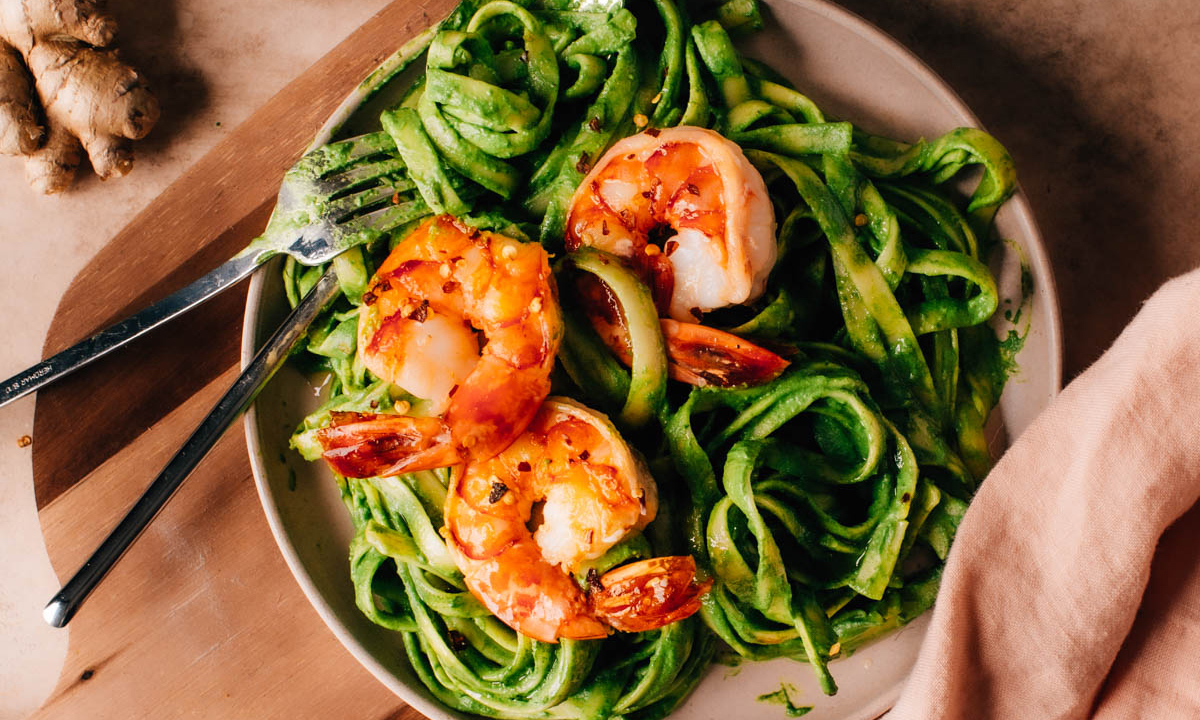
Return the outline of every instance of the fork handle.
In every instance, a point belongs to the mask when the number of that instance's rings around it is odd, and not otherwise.
[[[158,302],[0,383],[0,407],[36,390],[72,372],[198,305],[250,275],[264,257],[261,252],[236,256],[195,281]]]
[[[88,559],[44,608],[43,617],[51,626],[64,627],[86,599],[232,423],[253,401],[259,391],[272,376],[321,310],[335,297],[339,289],[336,275],[329,270],[259,351],[247,367],[123,518]]]

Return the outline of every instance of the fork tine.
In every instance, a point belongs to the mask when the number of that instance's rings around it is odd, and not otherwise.
[[[371,208],[381,202],[391,199],[399,193],[406,192],[414,188],[415,184],[408,180],[398,179],[391,182],[382,183],[340,198],[328,204],[326,208],[331,220],[338,223],[350,215]]]
[[[388,159],[356,165],[337,174],[315,181],[318,192],[333,197],[361,186],[366,183],[376,180],[384,176],[403,171],[406,166],[400,158],[388,158]]]
[[[374,132],[331,143],[327,145],[332,151],[345,152],[348,160],[353,161],[365,156],[379,152],[395,151],[395,144],[390,135],[383,131]]]
[[[323,145],[302,157],[292,171],[314,179],[325,177],[358,163],[361,159],[383,152],[395,152],[395,143],[385,132],[379,131]]]
[[[409,193],[416,185],[404,175],[406,165],[396,154],[393,139],[382,131],[331,143],[306,154],[284,177],[273,213],[259,244],[266,251],[286,253],[305,265],[316,265],[327,261],[348,248],[377,239],[379,235],[430,212],[421,200],[399,203],[398,193]]]
[[[319,225],[311,224],[303,227],[298,236],[291,237],[285,251],[305,265],[315,265],[330,260],[338,254],[354,246],[370,242],[383,234],[395,229],[408,222],[422,218],[430,213],[428,206],[418,198],[410,201],[394,205],[390,204],[372,212],[352,216],[342,222]]]
[[[377,232],[388,232],[406,223],[428,215],[430,210],[422,198],[418,197],[410,201],[398,204],[390,204],[383,208],[357,216],[346,222],[339,224],[339,228],[344,228],[352,232],[368,229]]]

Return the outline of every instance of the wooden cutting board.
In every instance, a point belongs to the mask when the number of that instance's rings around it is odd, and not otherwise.
[[[420,717],[374,679],[344,650],[303,596],[277,550],[254,490],[241,424],[237,422],[71,622],[69,655],[58,687],[35,718],[350,718],[367,720]],[[410,0],[389,5],[268,102],[130,222],[75,279],[58,307],[43,350],[47,356],[178,288],[232,256],[264,228],[283,172],[297,159],[326,118],[364,75],[405,41],[448,13],[455,0]],[[236,377],[245,285],[43,391],[37,396],[32,457],[37,503],[50,558],[61,579],[75,571]]]

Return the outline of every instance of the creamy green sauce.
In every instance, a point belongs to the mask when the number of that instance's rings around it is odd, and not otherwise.
[[[790,697],[796,694],[796,688],[789,683],[781,683],[780,689],[774,692],[761,695],[756,698],[760,702],[780,705],[784,707],[785,714],[789,717],[800,717],[810,712],[814,708],[811,706],[800,706],[793,703]]]

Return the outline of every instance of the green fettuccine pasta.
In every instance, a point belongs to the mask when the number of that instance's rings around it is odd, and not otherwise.
[[[441,534],[449,471],[427,471],[385,478],[336,478],[356,531],[348,553],[356,603],[365,616],[396,637],[415,673],[439,701],[458,712],[498,718],[662,718],[697,685],[719,651],[752,660],[787,657],[809,663],[826,693],[836,693],[836,659],[922,614],[934,602],[943,562],[971,496],[991,463],[983,428],[1011,370],[1019,336],[1000,344],[988,324],[1001,301],[989,262],[993,214],[1017,187],[1011,159],[998,141],[977,128],[959,128],[931,140],[904,142],[865,133],[850,121],[831,117],[779,72],[740,53],[734,39],[763,26],[757,0],[693,6],[678,0],[466,0],[389,71],[422,62],[425,70],[368,140],[394,156],[384,168],[398,192],[389,200],[406,224],[385,238],[367,232],[333,263],[344,293],[313,326],[293,362],[330,377],[328,400],[296,430],[291,443],[309,461],[322,456],[316,434],[337,412],[398,413],[422,400],[373,376],[358,359],[356,330],[363,293],[383,257],[424,217],[447,212],[469,225],[543,243],[553,253],[560,289],[584,274],[608,287],[628,328],[632,370],[618,361],[589,324],[578,296],[561,291],[565,329],[553,390],[612,413],[626,440],[646,457],[659,485],[660,517],[591,564],[598,573],[638,558],[689,553],[712,586],[699,614],[656,631],[550,644],[524,637],[497,619],[469,592]],[[758,301],[713,313],[702,321],[786,354],[789,369],[771,382],[743,387],[692,387],[669,381],[667,350],[651,290],[619,258],[591,249],[562,253],[569,203],[584,176],[617,140],[640,131],[679,125],[707,126],[738,144],[764,177],[776,215],[778,260]],[[283,279],[288,299],[295,306],[323,271],[286,262]],[[347,163],[345,147],[334,142],[310,161],[324,167]],[[949,181],[977,166],[980,180],[965,198]]]

